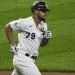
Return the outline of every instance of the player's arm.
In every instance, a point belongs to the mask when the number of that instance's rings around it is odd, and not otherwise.
[[[42,47],[46,45],[48,43],[49,39],[43,38],[40,46]]]
[[[48,31],[45,33],[45,37],[43,38],[40,46],[42,47],[46,45],[48,43],[49,39],[53,38],[52,37],[52,33],[49,31]]]
[[[10,44],[10,48],[12,48],[10,50],[11,52],[16,54],[16,45],[14,41],[13,35],[13,31],[10,25],[11,24],[7,24],[6,26],[5,24],[5,32],[8,40]]]
[[[5,26],[5,32],[8,40],[10,44],[10,50],[11,52],[16,54],[17,52],[16,45],[14,41],[13,32],[14,31],[19,31],[23,29],[21,28],[24,28],[22,24],[21,26],[21,23],[22,19],[17,19],[19,20],[15,20],[11,22],[6,25]]]
[[[13,44],[14,43],[13,32],[12,28],[11,28],[10,24],[6,24],[8,25],[5,25],[5,32],[8,40],[10,44]]]

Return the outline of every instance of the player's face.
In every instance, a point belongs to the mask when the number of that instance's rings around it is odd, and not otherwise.
[[[38,11],[38,15],[37,13],[38,18],[42,21],[44,21],[46,16],[46,11]]]

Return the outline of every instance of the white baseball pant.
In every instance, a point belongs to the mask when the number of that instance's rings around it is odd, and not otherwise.
[[[20,53],[18,57],[18,55],[15,55],[13,61],[14,69],[11,75],[41,75],[40,71],[39,70],[35,64],[33,59],[24,55],[20,55]]]

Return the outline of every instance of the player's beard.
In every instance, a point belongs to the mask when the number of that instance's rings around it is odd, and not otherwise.
[[[38,16],[39,20],[45,22],[46,21],[45,17],[42,17]]]

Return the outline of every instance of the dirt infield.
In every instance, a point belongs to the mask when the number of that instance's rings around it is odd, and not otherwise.
[[[55,72],[42,72],[42,75],[75,75],[75,73],[67,73]],[[7,71],[0,71],[0,75],[11,75],[11,72]]]

